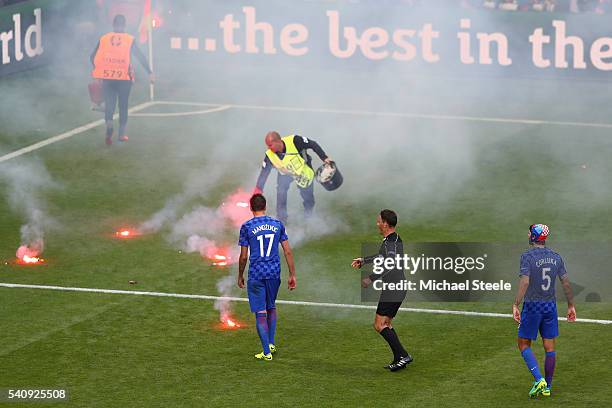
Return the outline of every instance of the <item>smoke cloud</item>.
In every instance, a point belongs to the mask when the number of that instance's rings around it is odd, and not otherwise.
[[[17,252],[17,257],[22,259],[24,255],[32,257],[39,255],[43,252],[45,244],[45,232],[58,224],[49,214],[45,196],[51,189],[59,187],[40,161],[22,159],[13,162],[0,164],[0,179],[6,186],[6,197],[10,208],[21,216],[24,222],[20,229],[20,247]]]
[[[233,290],[236,286],[235,276],[230,274],[219,280],[216,285],[218,293],[223,297],[227,297],[232,296]],[[231,302],[226,299],[221,298],[214,301],[214,306],[215,310],[219,311],[220,317],[220,322],[226,322],[231,315]]]

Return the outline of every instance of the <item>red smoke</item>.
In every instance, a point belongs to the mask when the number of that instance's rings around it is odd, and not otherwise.
[[[226,218],[230,220],[235,227],[239,227],[246,221],[252,218],[252,212],[250,211],[249,204],[251,194],[246,192],[241,189],[239,189],[227,197],[219,208],[220,213]]]
[[[22,245],[16,250],[17,263],[22,264],[29,264],[27,265],[36,264],[44,263],[44,259],[39,257],[41,251],[37,248],[33,247],[29,247],[26,245]]]
[[[241,323],[240,325],[237,321],[228,317],[221,321],[221,326],[223,329],[230,330],[241,328]]]
[[[226,309],[221,311],[219,328],[223,330],[233,330],[241,328],[245,325],[231,316],[229,309]]]
[[[221,247],[216,245],[213,242],[211,245],[201,248],[201,254],[211,261],[214,266],[226,266],[235,263],[235,257],[232,256],[230,246],[225,246]]]
[[[249,201],[252,195],[240,189],[226,197],[216,212],[223,218],[230,221],[233,227],[239,227],[246,221],[253,217],[249,207]],[[220,246],[211,240],[205,240],[200,248],[200,252],[203,256],[212,261],[214,266],[226,266],[235,263],[237,258],[237,251],[236,247],[226,245]]]
[[[115,232],[115,237],[121,239],[129,239],[140,235],[142,234],[138,231],[134,229],[130,228],[123,228]]]

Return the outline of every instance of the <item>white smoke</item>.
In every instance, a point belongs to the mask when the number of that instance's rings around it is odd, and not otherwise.
[[[216,300],[214,304],[215,310],[219,311],[220,315],[220,321],[224,322],[230,317],[231,313],[231,303],[229,299],[224,299],[223,297],[230,297],[235,286],[235,276],[230,274],[219,280],[216,285],[218,293],[222,296],[222,298]]]
[[[343,222],[338,216],[329,216],[322,210],[315,213],[307,219],[298,219],[297,222],[289,224],[286,229],[289,240],[292,247],[298,247],[311,241],[336,233],[349,231],[350,229],[347,223]]]
[[[219,217],[218,211],[209,207],[197,206],[190,212],[184,215],[171,225],[168,240],[172,243],[189,252],[195,252],[199,250],[195,246],[200,241],[204,244],[204,239],[213,241],[215,236],[223,232],[225,228],[223,219]]]
[[[248,218],[250,211],[244,207],[244,200],[248,200],[249,195],[241,190],[229,195],[220,205],[215,208],[197,204],[181,216],[181,211],[185,211],[188,203],[194,198],[203,197],[215,186],[223,172],[219,166],[213,171],[203,171],[186,182],[184,191],[168,200],[163,208],[142,224],[139,229],[143,232],[156,232],[168,225],[168,230],[166,237],[170,244],[188,253],[199,253],[202,258],[214,261],[213,265],[227,266],[237,260],[239,252],[237,244],[237,233],[236,222],[240,223]],[[220,295],[224,297],[231,296],[235,281],[234,275],[230,274],[219,280],[216,286]],[[231,302],[226,299],[217,299],[214,304],[215,309],[220,312],[220,321],[225,322],[231,316]],[[227,236],[232,236],[231,244],[227,244]]]
[[[56,221],[49,216],[46,204],[45,195],[49,190],[58,186],[54,181],[43,164],[37,161],[22,159],[16,162],[0,164],[0,179],[6,186],[7,200],[11,209],[22,217],[24,222],[20,229],[20,247],[18,252],[32,257],[43,253],[45,242],[45,232],[50,228],[56,225]]]
[[[220,166],[214,166],[210,168],[201,169],[193,172],[185,181],[183,192],[168,199],[165,205],[139,227],[139,230],[146,233],[152,233],[157,232],[169,223],[175,222],[186,205],[193,199],[197,197],[205,197],[216,184],[224,173]]]
[[[198,252],[203,256],[206,256],[206,252],[208,248],[211,248],[215,246],[215,242],[205,237],[198,235],[191,235],[187,240],[185,248],[185,251],[189,253]]]

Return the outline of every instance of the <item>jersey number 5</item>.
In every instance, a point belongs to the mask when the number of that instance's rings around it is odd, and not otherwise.
[[[274,239],[274,234],[263,234],[265,235],[261,235],[257,236],[257,240],[259,241],[260,251],[260,257],[269,257],[271,252],[272,246]],[[268,240],[267,248],[264,256],[264,238]]]
[[[551,285],[551,277],[546,273],[551,271],[551,268],[543,268],[542,271],[542,279],[544,283],[543,282],[541,286],[543,291],[544,290],[545,291],[549,289]]]

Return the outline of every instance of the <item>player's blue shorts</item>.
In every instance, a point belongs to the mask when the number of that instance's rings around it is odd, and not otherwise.
[[[275,308],[275,302],[280,285],[280,279],[266,279],[262,280],[249,280],[247,283],[247,290],[251,311],[254,313]]]
[[[555,338],[559,335],[557,310],[555,302],[524,302],[521,314],[521,322],[518,329],[518,337],[527,339],[536,340],[539,332],[542,338],[547,339],[551,339]]]

